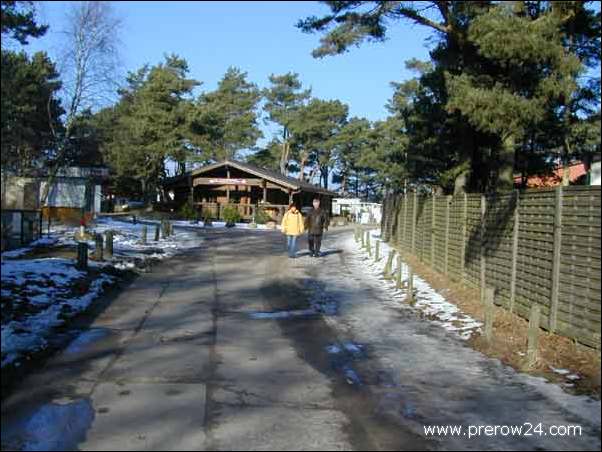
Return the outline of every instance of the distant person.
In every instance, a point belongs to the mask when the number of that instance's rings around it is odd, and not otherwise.
[[[313,205],[313,209],[309,211],[305,219],[305,228],[308,233],[308,239],[310,254],[311,257],[321,257],[320,251],[323,232],[328,229],[329,223],[329,217],[327,212],[320,207],[320,198],[315,198],[312,203]]]
[[[296,258],[296,243],[297,237],[304,233],[304,221],[303,216],[297,208],[295,204],[290,204],[288,210],[283,216],[281,225],[282,233],[286,235],[287,239],[287,246],[289,258]]]

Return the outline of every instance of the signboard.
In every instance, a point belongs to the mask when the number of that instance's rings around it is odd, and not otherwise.
[[[220,178],[208,178],[205,183],[209,184],[224,185],[244,185],[248,184],[246,179]]]

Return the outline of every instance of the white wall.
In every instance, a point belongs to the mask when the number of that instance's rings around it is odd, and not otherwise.
[[[600,186],[601,184],[601,162],[599,161],[593,163],[591,169],[591,185],[595,185]]]
[[[51,207],[68,207],[81,208],[85,207],[85,193],[86,181],[82,179],[72,179],[70,180],[59,180],[52,186],[46,204]],[[41,182],[40,193],[44,192],[47,182]]]

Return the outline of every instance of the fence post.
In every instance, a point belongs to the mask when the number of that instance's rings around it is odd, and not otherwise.
[[[563,191],[562,186],[557,186],[555,194],[555,204],[553,254],[552,283],[549,319],[549,329],[553,334],[556,330],[557,324],[557,314],[559,294],[559,286],[560,266],[562,239],[562,223]]]
[[[467,245],[468,225],[467,226],[468,218],[468,196],[465,192],[463,195],[463,207],[462,238],[460,270],[460,276],[463,281],[465,278],[465,271],[466,249]]]
[[[146,244],[147,242],[147,226],[145,225],[142,226],[141,235],[141,240],[142,244]]]
[[[401,289],[402,287],[402,260],[400,255],[398,255],[397,258],[396,280],[396,289]]]
[[[155,228],[155,234],[154,241],[159,241],[160,235],[160,225],[156,225]]]
[[[361,232],[360,234],[361,238],[361,247],[364,248],[365,248],[365,232]]]
[[[414,256],[415,254],[415,245],[416,241],[415,238],[416,234],[417,212],[417,191],[413,191],[413,200],[412,221],[412,233],[411,252]]]
[[[395,254],[395,250],[390,250],[388,256],[386,264],[383,273],[384,278],[387,279],[391,279],[392,277],[392,271],[393,259]]]
[[[481,196],[480,237],[480,289],[481,303],[484,304],[485,300],[486,269],[486,224],[485,224],[487,204],[487,200],[485,195]]]
[[[369,257],[373,256],[372,255],[371,245],[370,240],[370,230],[366,231],[366,247],[368,254]]]
[[[377,262],[380,260],[380,240],[377,239],[375,245],[375,257],[374,261]]]
[[[408,273],[407,288],[407,292],[406,299],[410,305],[414,305],[415,302],[414,295],[413,272],[412,267],[408,265]]]
[[[494,310],[494,289],[490,287],[485,289],[485,338],[488,344],[492,344],[491,343],[493,335]]]
[[[383,216],[380,227],[381,231],[381,236],[386,242],[389,238],[389,223],[391,218],[390,213],[390,194],[386,194],[383,200],[382,207],[382,212]]]
[[[515,198],[514,207],[515,211],[514,212],[513,238],[512,247],[512,264],[511,271],[510,292],[509,311],[513,312],[516,295],[517,260],[518,256],[519,234],[520,223],[519,208],[519,191],[515,190],[514,194]]]
[[[95,236],[95,246],[94,259],[98,261],[103,261],[103,238],[102,234],[98,233]]]
[[[435,194],[433,194],[432,199],[431,223],[431,247],[430,252],[431,262],[431,266],[434,270],[435,266],[435,242],[436,228],[435,230],[436,222],[436,200],[437,198]]]
[[[106,232],[106,238],[105,242],[106,248],[106,255],[108,259],[112,259],[113,255],[113,232],[114,231],[110,230]]]
[[[533,304],[531,307],[529,319],[528,338],[527,361],[527,367],[533,367],[537,360],[537,355],[539,336],[540,314],[540,306],[537,304]]]
[[[445,229],[445,242],[444,240],[445,248],[444,267],[444,271],[445,275],[448,275],[449,250],[449,244],[450,222],[450,211],[451,199],[452,197],[448,195],[446,198],[446,206]]]
[[[76,267],[80,270],[86,270],[88,265],[88,244],[85,242],[78,242],[77,249],[77,260]]]
[[[400,249],[401,251],[404,247],[405,242],[407,237],[407,206],[408,202],[407,193],[404,193],[403,202],[403,232],[401,237],[400,238]]]

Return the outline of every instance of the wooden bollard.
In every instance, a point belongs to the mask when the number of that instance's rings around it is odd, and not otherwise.
[[[408,265],[408,273],[407,288],[407,292],[406,299],[409,304],[413,305],[415,304],[414,289],[413,272],[412,268]]]
[[[401,289],[402,287],[402,260],[400,255],[398,255],[397,258],[396,282],[396,289]]]
[[[367,231],[366,250],[367,248],[368,256],[370,257],[372,256],[372,252],[370,236],[370,231]]]
[[[387,279],[391,279],[392,277],[392,270],[393,260],[395,255],[395,251],[390,249],[389,253],[385,267],[383,273],[384,278]]]
[[[132,215],[132,220],[133,224],[137,224],[137,219],[136,215]]]
[[[162,220],[161,224],[161,228],[162,238],[166,238],[167,236],[167,222],[164,220]]]
[[[374,261],[377,262],[380,260],[380,240],[377,239],[375,245],[375,256]]]
[[[361,247],[364,248],[365,248],[365,233],[363,232],[360,233],[361,239]]]
[[[95,245],[94,259],[97,261],[103,261],[103,238],[102,234],[98,233],[95,236]]]
[[[491,343],[493,336],[494,309],[494,298],[495,294],[493,288],[485,288],[485,329],[484,333],[486,341],[489,343]]]
[[[112,259],[113,255],[113,244],[114,234],[112,230],[110,230],[105,233],[106,238],[105,241],[105,249],[106,255],[108,259]]]
[[[537,349],[538,351],[539,333],[540,317],[541,309],[538,304],[533,304],[531,307],[529,319],[528,337],[527,360],[527,366],[530,368],[536,364],[538,356]]]
[[[159,241],[160,235],[160,225],[156,225],[155,228],[155,234],[154,241]]]
[[[77,249],[77,260],[76,267],[80,270],[86,270],[88,266],[88,244],[85,242],[78,242]]]
[[[142,226],[141,235],[141,242],[142,244],[146,244],[147,242],[147,226],[145,225]]]

